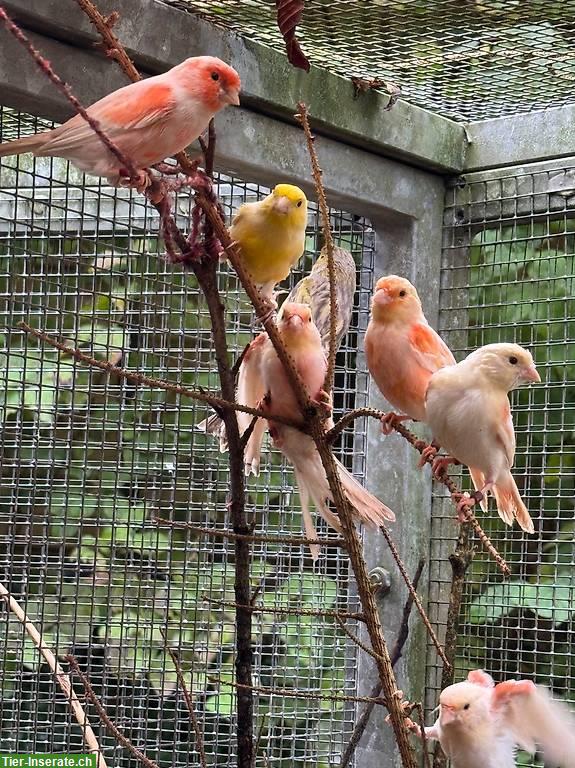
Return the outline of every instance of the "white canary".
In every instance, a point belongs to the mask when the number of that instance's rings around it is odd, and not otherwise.
[[[494,495],[500,517],[510,526],[516,518],[523,531],[534,533],[533,523],[511,473],[515,451],[515,434],[507,392],[523,384],[541,381],[530,353],[518,345],[502,343],[484,346],[473,352],[460,363],[440,369],[431,377],[426,394],[426,421],[433,431],[434,438],[451,456],[447,459],[438,459],[439,464],[447,464],[453,458],[468,466],[477,492],[475,497],[486,510],[485,496],[489,491]],[[459,506],[469,502],[464,499]]]
[[[575,718],[566,705],[553,699],[545,687],[535,685],[531,680],[505,681],[496,685],[490,675],[479,669],[470,672],[466,681],[449,686],[441,692],[439,704],[439,716],[434,725],[425,729],[426,738],[439,741],[453,768],[515,768],[515,754],[517,747],[533,754],[539,748],[543,753],[547,765],[563,768],[575,768]],[[420,733],[420,727],[410,721],[408,725],[415,733]]]

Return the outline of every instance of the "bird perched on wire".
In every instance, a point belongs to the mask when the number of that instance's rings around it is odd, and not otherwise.
[[[284,307],[291,303],[300,303],[309,306],[313,322],[318,329],[325,354],[329,355],[329,344],[330,326],[329,277],[327,261],[327,251],[324,245],[309,275],[302,278],[292,289],[279,310],[278,319],[281,319]],[[352,254],[342,248],[334,247],[333,254],[337,304],[336,339],[335,349],[338,350],[342,340],[349,329],[352,318],[354,297],[356,288],[356,267]],[[227,450],[227,440],[222,418],[215,413],[198,424],[196,428],[208,434],[213,434],[219,437],[221,451]],[[239,370],[238,392],[237,399],[239,403],[245,403],[245,377],[250,378],[244,369],[242,360]],[[241,433],[248,426],[250,418],[238,411],[238,422]],[[257,475],[259,471],[259,459],[252,464],[250,460],[246,465],[249,471]],[[253,354],[257,353],[258,347],[256,343],[259,335],[250,346],[248,352],[256,345]],[[256,400],[261,399],[262,394]]]
[[[301,258],[305,245],[305,232],[307,221],[307,199],[304,193],[299,187],[288,184],[278,184],[264,200],[242,204],[233,219],[230,234],[231,239],[241,247],[241,260],[260,289],[262,296],[275,303],[274,290],[276,284],[287,277],[291,269]]]
[[[515,754],[518,747],[532,754],[538,749],[542,750],[546,765],[564,768],[575,768],[575,718],[565,704],[552,699],[546,687],[536,685],[530,680],[511,680],[495,684],[491,676],[480,670],[470,671],[466,681],[450,685],[442,691],[439,701],[439,717],[433,726],[424,729],[426,738],[439,741],[453,768],[515,768]],[[421,735],[420,727],[408,720],[408,728]]]
[[[274,443],[293,465],[299,489],[305,533],[310,538],[316,538],[316,533],[309,508],[310,498],[325,521],[336,530],[341,531],[339,517],[330,510],[328,502],[333,500],[326,474],[313,439],[295,428],[274,420],[273,415],[304,422],[300,407],[282,364],[269,339],[262,347],[258,362],[264,396],[260,406],[270,414],[268,425]],[[312,320],[310,308],[302,304],[289,303],[284,306],[282,316],[278,323],[278,330],[286,349],[293,361],[311,401],[318,407],[328,409],[329,396],[322,390],[327,368],[327,363],[319,332]],[[354,508],[356,519],[376,527],[395,518],[393,512],[383,503],[363,488],[341,463],[336,460],[337,471],[345,493]],[[246,452],[252,462],[257,457],[260,446],[252,433]],[[317,545],[311,545],[312,557],[318,557]]]
[[[480,501],[486,511],[486,495],[489,491],[494,495],[500,517],[510,526],[516,518],[522,530],[533,533],[534,529],[530,515],[522,500],[511,472],[515,451],[515,435],[508,396],[508,392],[523,384],[541,382],[530,353],[519,345],[500,342],[479,348],[456,365],[440,369],[430,379],[426,395],[425,418],[433,433],[434,439],[451,455],[434,461],[434,473],[455,459],[468,466],[476,491],[471,500]],[[465,497],[458,506],[458,511],[471,501]]]
[[[384,396],[400,413],[387,415],[383,421],[384,432],[388,433],[395,422],[410,419],[421,421],[425,420],[425,395],[428,383],[433,373],[443,367],[455,364],[455,359],[447,346],[425,318],[417,291],[407,279],[394,275],[390,275],[377,280],[371,306],[371,318],[366,332],[364,345],[368,368],[378,388]]]
[[[133,163],[140,173],[142,189],[146,186],[147,175],[143,170],[183,150],[203,133],[213,116],[227,105],[239,105],[240,79],[236,71],[218,58],[207,56],[191,57],[166,72],[125,86],[109,94],[89,107],[87,111],[107,136]],[[5,143],[0,145],[0,157],[30,152],[37,156],[54,156],[68,159],[81,170],[97,176],[105,176],[109,183],[116,186],[126,181],[128,170],[119,166],[119,162],[81,115],[76,115],[62,125],[51,130]]]
[[[282,309],[286,304],[295,303],[305,304],[310,307],[312,319],[320,334],[322,346],[327,356],[329,352],[330,322],[331,314],[329,275],[327,249],[324,245],[308,276],[303,277],[292,289],[279,310],[278,319],[282,317]],[[335,347],[337,351],[351,324],[356,286],[356,264],[350,252],[335,245],[333,249],[333,256],[337,309]]]

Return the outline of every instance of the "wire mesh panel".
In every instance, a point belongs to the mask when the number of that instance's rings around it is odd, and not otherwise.
[[[0,311],[2,315],[0,491],[0,577],[42,633],[45,643],[61,656],[74,652],[111,718],[137,747],[161,765],[197,765],[197,744],[168,649],[175,650],[193,697],[210,765],[229,765],[234,749],[234,546],[228,539],[156,524],[157,518],[228,530],[227,458],[219,454],[217,442],[194,428],[207,415],[206,407],[177,394],[144,387],[78,363],[24,333],[17,325],[23,320],[98,359],[152,376],[215,392],[218,387],[208,314],[194,277],[164,260],[157,215],[140,195],[99,185],[59,159],[7,158],[0,167]],[[306,547],[263,541],[252,546],[251,577],[255,603],[253,643],[258,765],[326,766],[337,760],[353,723],[354,707],[343,698],[356,690],[356,653],[330,611],[357,611],[346,558],[336,546],[325,549],[315,566]],[[15,618],[3,609],[0,615],[2,654],[0,673],[0,749],[13,752],[82,751],[82,737],[49,670]],[[366,326],[375,247],[369,222],[344,212],[331,210],[336,242],[352,252],[358,266],[359,289],[353,325],[339,353],[334,407],[347,409],[367,403],[367,377],[355,364],[358,335]],[[291,469],[268,447],[260,477],[248,483],[248,507],[258,535],[300,533],[301,522]],[[232,271],[223,266],[218,279],[226,302],[229,346],[239,352],[253,336],[251,309]],[[267,193],[266,189],[222,175],[216,181],[226,213]],[[362,475],[366,435],[359,429],[342,441],[338,456]],[[2,141],[46,127],[40,120],[3,110]],[[291,281],[307,271],[320,246],[317,209],[311,204],[305,257]],[[135,762],[106,734],[94,711],[88,711],[115,765]],[[191,198],[181,194],[174,205],[179,223],[186,228],[190,216]],[[336,535],[319,521],[319,535]]]
[[[552,2],[545,0],[406,0],[306,0],[298,36],[312,63],[342,75],[384,79],[401,87],[403,99],[456,120],[476,120],[522,113],[571,103],[575,70],[573,47],[575,31],[575,3],[571,0]],[[275,0],[162,0],[170,5],[200,13],[216,23],[224,24],[265,45],[283,48],[283,41],[275,23]]]
[[[457,185],[447,191],[441,301],[441,331],[458,359],[484,343],[515,341],[531,350],[542,379],[542,385],[514,391],[511,398],[517,441],[514,477],[535,524],[535,535],[524,534],[516,525],[511,529],[500,520],[493,505],[488,515],[478,513],[485,530],[512,567],[512,578],[504,581],[494,563],[478,551],[469,572],[462,613],[456,672],[458,679],[474,668],[484,668],[498,680],[516,676],[529,677],[552,688],[556,695],[575,702],[574,630],[575,584],[573,575],[575,446],[575,268],[575,209],[573,205],[575,171],[572,166],[552,170],[539,166],[530,172],[495,172],[471,175],[464,186]],[[446,559],[453,547],[453,506],[436,498],[432,540],[431,609],[438,624],[444,622],[451,569]],[[432,668],[429,704],[436,705],[440,675]]]

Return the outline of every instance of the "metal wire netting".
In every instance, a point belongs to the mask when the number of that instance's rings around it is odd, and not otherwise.
[[[447,190],[441,300],[441,331],[458,359],[482,344],[513,340],[531,349],[544,383],[512,393],[512,409],[518,441],[514,474],[535,525],[535,535],[524,534],[516,525],[512,530],[503,524],[492,505],[488,516],[481,514],[482,525],[512,567],[512,578],[504,581],[494,564],[479,551],[468,574],[458,643],[457,678],[462,679],[469,669],[484,668],[496,678],[527,677],[551,687],[556,695],[575,702],[574,626],[575,584],[573,572],[575,488],[575,217],[575,167],[516,174],[505,171],[471,175],[465,185]],[[435,500],[431,547],[430,612],[439,625],[445,624],[451,569],[446,559],[453,547],[454,524],[452,506],[438,495]],[[436,706],[441,675],[431,654],[429,658],[429,707]]]
[[[158,236],[158,217],[141,196],[95,183],[62,161],[28,157],[5,159],[0,166],[0,313],[2,317],[0,487],[0,579],[21,603],[54,652],[76,654],[112,718],[135,744],[162,765],[197,765],[197,746],[165,642],[178,653],[204,733],[209,765],[228,765],[234,750],[234,566],[232,541],[156,526],[154,516],[228,530],[226,457],[219,454],[217,443],[193,428],[207,414],[206,407],[177,395],[137,386],[81,365],[30,338],[16,327],[21,319],[94,356],[149,375],[217,391],[217,383],[208,315],[193,276],[166,263]],[[333,619],[313,612],[358,609],[345,555],[336,546],[325,548],[315,567],[305,547],[266,542],[254,544],[251,563],[252,587],[263,612],[254,613],[254,684],[277,692],[256,694],[256,731],[259,740],[258,765],[330,765],[342,751],[354,720],[355,702],[330,700],[356,692],[357,651]],[[0,749],[15,752],[62,752],[82,749],[81,736],[49,671],[19,625],[3,608],[0,617]],[[368,376],[355,368],[358,334],[365,328],[373,276],[374,243],[369,221],[332,209],[335,240],[355,254],[359,288],[353,326],[339,353],[334,406],[349,408],[366,404]],[[259,534],[300,534],[301,524],[292,471],[268,448],[259,478],[249,483],[248,507]],[[251,309],[232,272],[223,266],[219,277],[227,308],[229,343],[239,352],[253,335]],[[268,192],[262,187],[222,175],[216,180],[226,213]],[[339,457],[363,476],[367,438],[361,425],[343,441]],[[2,116],[2,141],[46,127],[42,121],[4,109]],[[320,248],[318,212],[310,205],[306,258],[291,279],[297,280]],[[134,763],[99,726],[101,739],[117,766]],[[180,225],[187,226],[192,201],[186,194],[175,202]],[[336,535],[319,521],[320,536]]]
[[[458,121],[480,120],[570,104],[575,80],[575,1],[549,2],[545,0],[406,0],[306,0],[303,17],[297,35],[311,63],[347,77],[381,78],[400,87],[403,99]],[[249,39],[283,50],[283,42],[275,22],[275,4],[272,0],[161,0],[171,5],[200,14],[213,22],[230,27]]]

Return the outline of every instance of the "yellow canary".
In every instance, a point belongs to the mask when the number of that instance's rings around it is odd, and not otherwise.
[[[278,184],[270,194],[261,201],[242,204],[234,218],[230,230],[230,236],[240,247],[243,262],[261,291],[263,296],[273,301],[273,290],[276,284],[287,277],[291,269],[299,260],[303,254],[305,243],[305,231],[307,220],[307,200],[303,191],[296,186],[285,184]]]

